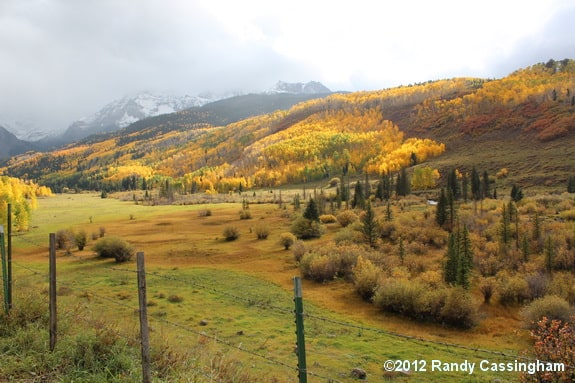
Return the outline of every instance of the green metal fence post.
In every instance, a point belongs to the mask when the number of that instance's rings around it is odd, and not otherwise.
[[[304,316],[303,305],[301,278],[299,277],[294,277],[294,292],[296,332],[297,339],[296,348],[298,359],[298,373],[299,383],[307,383],[307,374],[305,346],[304,321],[303,314]]]
[[[4,301],[5,311],[8,316],[9,312],[9,305],[8,292],[9,294],[8,285],[8,279],[7,264],[5,244],[4,233],[4,226],[0,224],[0,245],[1,259],[2,267],[3,289]]]

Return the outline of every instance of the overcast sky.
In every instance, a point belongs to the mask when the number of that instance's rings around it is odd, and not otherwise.
[[[333,90],[371,90],[436,79],[463,76],[500,78],[517,69],[550,59],[575,58],[575,1],[565,0],[401,0],[304,0],[29,0],[0,0],[0,119],[31,119],[56,129],[64,129],[72,121],[95,112],[112,100],[143,90],[195,95],[201,92],[264,91],[280,80],[295,82],[320,81]]]

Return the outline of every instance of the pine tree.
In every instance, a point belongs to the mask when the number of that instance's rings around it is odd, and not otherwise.
[[[570,193],[575,193],[575,176],[571,176],[568,178],[567,187],[567,192]]]
[[[483,175],[482,190],[482,194],[483,198],[491,197],[490,196],[490,184],[489,177],[487,171],[484,171]]]
[[[385,221],[390,222],[393,220],[393,216],[391,207],[391,203],[389,199],[387,201],[386,210]]]
[[[509,210],[504,203],[502,209],[500,224],[500,239],[502,244],[506,247],[510,241],[511,234],[510,221],[510,215]]]
[[[401,236],[399,239],[399,255],[401,262],[402,266],[404,264],[405,256],[405,249],[403,239]]]
[[[456,236],[453,232],[449,234],[448,240],[448,244],[446,256],[446,261],[444,265],[444,279],[447,284],[455,284],[457,280],[458,260],[458,246]]]
[[[447,221],[447,198],[445,194],[445,190],[446,189],[442,188],[440,194],[436,207],[436,216],[435,214],[436,223],[440,226],[444,226]]]
[[[361,217],[361,222],[362,224],[361,231],[366,242],[373,248],[376,246],[377,239],[379,235],[379,226],[376,217],[375,212],[372,208],[370,201],[368,200],[366,204],[366,208],[364,212]]]
[[[462,178],[462,196],[464,200],[464,202],[467,202],[468,200],[468,194],[469,182],[468,178],[467,173],[463,173]]]
[[[364,209],[365,207],[365,200],[363,188],[362,183],[358,181],[355,185],[354,194],[352,202],[352,208],[359,208]]]
[[[471,242],[469,237],[469,233],[467,228],[464,224],[463,230],[460,230],[458,238],[459,252],[458,256],[457,273],[457,277],[456,284],[465,288],[468,289],[470,285],[469,280],[469,275],[471,270],[473,266],[473,255]]]
[[[319,212],[317,204],[313,197],[310,197],[309,201],[307,205],[306,209],[303,214],[303,217],[311,221],[315,221],[319,222]]]
[[[481,187],[481,183],[479,175],[479,174],[474,166],[472,169],[471,176],[471,190],[473,198],[477,201],[482,199]]]
[[[510,195],[513,201],[518,202],[523,198],[523,193],[522,188],[514,184],[512,187],[512,189]]]
[[[447,179],[447,188],[452,192],[455,199],[457,199],[461,198],[461,191],[459,186],[459,182],[457,178],[457,173],[456,169],[452,169],[448,172]]]
[[[407,174],[406,168],[402,168],[399,174],[398,173],[396,188],[396,194],[399,196],[405,196],[409,194],[410,194],[410,182],[409,178]]]

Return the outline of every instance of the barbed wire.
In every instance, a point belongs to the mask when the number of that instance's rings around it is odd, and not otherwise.
[[[270,304],[269,301],[264,300],[260,300],[242,296],[217,289],[195,281],[157,273],[159,272],[145,272],[146,276],[148,276],[177,282],[194,287],[203,289],[222,296],[226,296],[234,299],[235,300],[246,302],[250,306],[254,306],[265,309],[267,308],[276,310],[285,314],[293,314],[294,310]],[[126,272],[137,273],[137,270],[114,268],[110,268],[113,270]]]
[[[49,247],[49,245],[47,244],[40,244],[28,238],[23,235],[14,235],[14,234],[10,237],[17,239],[21,241],[35,246],[45,248],[47,251]]]
[[[38,275],[46,278],[50,277],[48,273],[43,273],[33,269],[13,260],[11,261],[12,265],[16,266],[31,272],[36,275]]]
[[[314,319],[329,323],[356,329],[362,331],[368,331],[393,337],[425,343],[450,348],[465,350],[477,353],[493,355],[507,359],[511,358],[523,360],[536,363],[537,359],[505,352],[501,351],[497,351],[481,348],[446,342],[438,341],[427,339],[417,336],[408,335],[361,325],[354,324],[323,317],[303,312],[305,317]],[[571,369],[575,369],[575,366],[565,365],[565,367]]]

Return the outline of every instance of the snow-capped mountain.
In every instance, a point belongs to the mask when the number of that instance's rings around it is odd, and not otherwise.
[[[279,81],[266,93],[280,93],[303,94],[318,94],[331,93],[331,90],[319,82],[312,81],[305,83],[297,82],[299,83],[290,83]]]
[[[120,129],[144,118],[156,116],[175,112],[189,108],[203,105],[214,100],[198,96],[177,96],[169,94],[163,94],[144,92],[132,96],[128,96],[110,103],[105,106],[99,111],[93,115],[74,122],[70,126],[64,134],[66,141],[71,141],[80,139],[96,133],[108,132]]]
[[[22,118],[20,119],[6,119],[0,118],[0,125],[13,134],[20,140],[25,141],[32,142],[37,141],[50,136],[54,134],[54,132],[49,130],[43,129],[35,122],[29,119]]]

